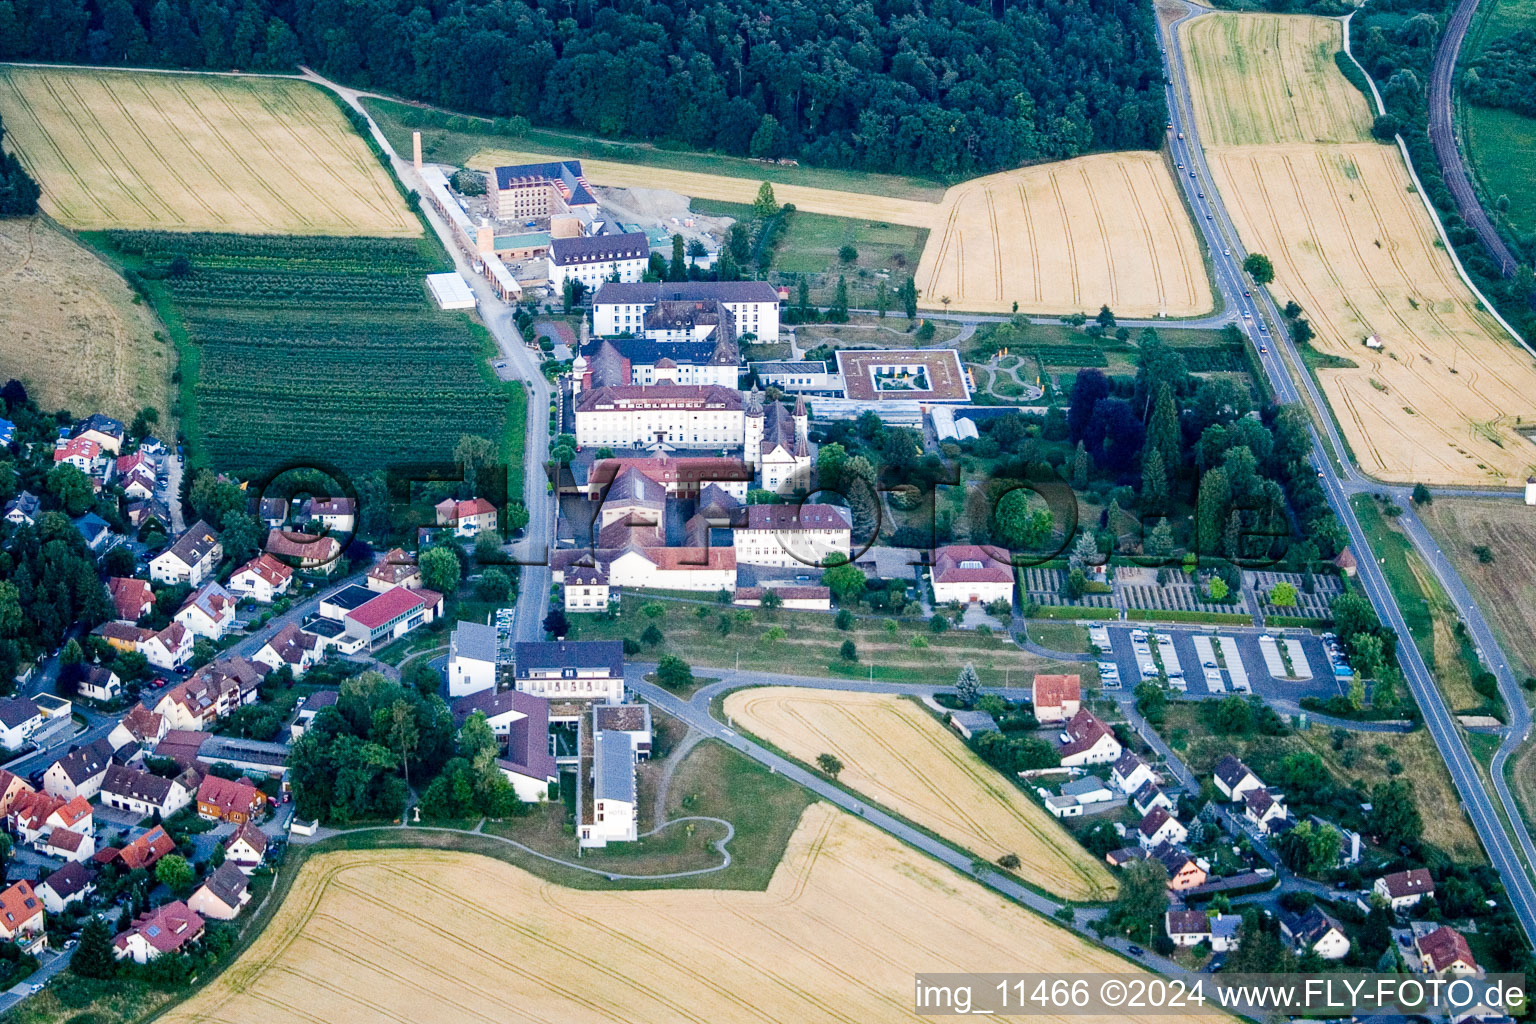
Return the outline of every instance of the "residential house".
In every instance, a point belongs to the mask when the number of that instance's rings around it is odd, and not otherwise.
[[[77,692],[80,697],[104,703],[117,699],[122,693],[122,684],[120,678],[111,670],[101,665],[94,665],[86,668],[77,684]]]
[[[125,931],[118,935],[114,941],[116,959],[131,959],[137,963],[143,964],[164,954],[180,952],[186,945],[201,938],[205,931],[204,919],[181,901],[174,901],[144,913]]]
[[[1385,900],[1393,911],[1400,912],[1416,905],[1425,897],[1433,898],[1435,894],[1435,884],[1428,870],[1420,868],[1391,873],[1376,879],[1372,890]]]
[[[1245,790],[1243,797],[1245,818],[1257,826],[1261,833],[1267,834],[1274,830],[1276,823],[1285,820],[1289,814],[1282,798],[1265,787]]]
[[[167,691],[155,705],[154,711],[163,716],[166,729],[197,730],[206,727],[244,704],[254,703],[259,697],[258,687],[267,669],[238,655],[205,666],[184,682]]]
[[[1155,782],[1148,781],[1132,795],[1132,803],[1137,813],[1144,816],[1150,813],[1153,808],[1162,807],[1170,811],[1175,811],[1175,803]]]
[[[497,631],[494,627],[476,622],[460,621],[451,634],[447,664],[447,681],[448,697],[453,698],[495,689],[499,644]]]
[[[513,698],[513,709],[519,715],[507,724],[503,752],[496,762],[498,768],[509,781],[519,799],[525,802],[541,802],[548,799],[550,787],[558,782],[558,769],[551,751],[548,716],[548,700],[511,690],[506,695]],[[472,700],[483,697],[483,693],[467,699]]]
[[[23,491],[4,505],[4,519],[16,526],[29,526],[34,524],[37,516],[40,512],[41,503],[38,496],[28,491]]]
[[[1041,724],[1052,724],[1067,721],[1077,715],[1081,707],[1080,676],[1076,674],[1036,674],[1033,680],[1032,693],[1033,713]]]
[[[209,582],[194,590],[174,616],[175,621],[181,623],[197,637],[204,637],[214,641],[220,640],[233,629],[238,598],[228,590],[216,582]]]
[[[128,811],[141,817],[147,817],[157,813],[164,819],[178,812],[192,802],[194,791],[187,786],[184,777],[166,778],[122,765],[111,765],[104,774],[99,793],[101,803],[105,806]]]
[[[33,701],[24,697],[11,697],[0,700],[0,746],[9,751],[16,751],[24,745],[33,733],[44,721],[43,713]]]
[[[39,846],[40,852],[47,856],[58,858],[68,862],[82,862],[90,860],[96,852],[96,841],[94,836],[63,828],[55,828],[46,834]]]
[[[35,953],[46,947],[45,920],[45,906],[28,881],[17,881],[0,893],[0,939],[16,943],[25,953]]]
[[[1012,600],[1014,585],[1014,569],[1008,562],[1000,560],[988,549],[974,545],[952,545],[938,548],[934,554],[934,563],[931,575],[935,604],[945,604],[951,602],[988,604],[1000,600]]]
[[[72,433],[73,438],[90,440],[115,456],[120,452],[125,433],[124,425],[120,421],[100,413],[94,413],[76,424]]]
[[[366,585],[368,589],[380,592],[402,586],[412,590],[422,586],[421,574],[415,556],[407,553],[401,547],[390,550],[367,574]]]
[[[1176,947],[1191,947],[1203,942],[1208,942],[1211,934],[1209,916],[1206,911],[1196,910],[1169,910],[1165,912],[1165,933]]]
[[[7,817],[7,826],[16,838],[18,845],[40,846],[49,831],[55,828],[63,828],[90,834],[94,828],[90,801],[78,796],[68,801],[62,800],[41,791],[18,795]]]
[[[1109,801],[1115,798],[1112,789],[1098,777],[1089,775],[1064,784],[1060,788],[1060,795],[1074,797],[1080,804],[1087,805]]]
[[[1146,783],[1157,781],[1156,773],[1138,756],[1134,752],[1126,751],[1113,763],[1111,779],[1124,795],[1129,796],[1142,788]]]
[[[1241,939],[1240,935],[1243,919],[1240,914],[1215,914],[1211,920],[1211,950],[1216,953],[1230,952],[1239,948]]]
[[[1087,710],[1081,710],[1066,723],[1060,735],[1059,751],[1062,766],[1079,767],[1097,764],[1111,764],[1121,756],[1123,748],[1108,725]]]
[[[301,737],[319,713],[327,707],[334,707],[339,695],[337,690],[321,690],[310,694],[300,706],[290,727],[291,739],[295,741]]]
[[[446,499],[434,507],[437,525],[451,528],[457,537],[474,537],[483,532],[495,530],[497,523],[497,510],[490,502],[483,498],[476,497],[465,500]]]
[[[108,739],[116,750],[120,750],[128,744],[133,743],[148,749],[153,749],[169,728],[162,715],[142,705],[135,705],[119,722],[109,734]]]
[[[0,768],[0,818],[8,817],[13,806],[19,797],[25,794],[30,794],[35,792],[32,786],[19,776]]]
[[[97,462],[102,458],[102,446],[90,438],[75,438],[62,438],[56,443],[53,455],[53,462],[57,465],[70,465],[89,477],[93,476],[96,471]]]
[[[110,577],[107,582],[108,590],[116,609],[118,618],[132,623],[150,613],[154,607],[154,595],[149,583],[139,579],[119,577]]]
[[[316,535],[274,528],[268,532],[263,551],[299,571],[314,574],[329,575],[341,565],[342,546],[336,538],[327,534]]]
[[[270,529],[283,526],[288,519],[290,503],[288,499],[283,497],[261,497],[256,504],[256,517],[262,525]]]
[[[618,703],[622,701],[624,688],[623,646],[617,641],[536,641],[514,643],[513,648],[515,689],[551,699],[569,698],[586,699]]]
[[[136,652],[155,635],[153,631],[141,628],[126,620],[110,620],[99,625],[93,630],[91,635],[99,637],[116,650]]]
[[[1149,856],[1163,865],[1168,875],[1168,888],[1175,892],[1182,892],[1205,884],[1208,879],[1208,868],[1182,846],[1170,843],[1166,843],[1149,850]]]
[[[1263,781],[1233,755],[1223,755],[1214,768],[1214,782],[1217,789],[1232,802],[1240,802],[1247,791],[1264,787]]]
[[[147,832],[124,846],[117,854],[128,870],[149,869],[165,856],[175,851],[175,845],[162,826],[156,825]]]
[[[1176,845],[1184,843],[1188,837],[1188,830],[1165,808],[1157,807],[1144,817],[1137,828],[1139,846],[1149,851],[1154,850],[1165,843]]]
[[[63,912],[69,905],[83,900],[95,891],[94,878],[96,873],[81,861],[69,861],[46,877],[36,888],[36,894],[42,901],[47,912],[58,914]]]
[[[52,797],[67,801],[79,796],[89,799],[94,797],[100,789],[102,780],[113,759],[113,748],[105,737],[75,748],[47,769],[43,777],[43,788]]]
[[[1105,860],[1111,867],[1120,868],[1134,861],[1147,860],[1150,852],[1138,846],[1115,849],[1105,854]]]
[[[1457,977],[1480,976],[1482,972],[1464,936],[1458,931],[1448,926],[1442,926],[1415,935],[1414,945],[1420,960],[1420,971],[1431,974]]]
[[[1044,803],[1047,810],[1053,817],[1060,819],[1068,817],[1077,817],[1083,814],[1084,807],[1075,797],[1064,795],[1049,795],[1044,798]]]
[[[139,651],[144,654],[149,664],[166,671],[179,671],[192,659],[196,637],[194,633],[180,622],[172,622],[167,627],[139,644]]]
[[[355,532],[357,503],[354,499],[347,497],[310,497],[301,504],[300,518],[310,524],[317,523],[329,532],[349,534]]]
[[[236,865],[227,860],[210,874],[187,901],[189,910],[207,919],[232,920],[252,898],[247,875]]]
[[[1281,937],[1299,953],[1314,952],[1324,960],[1339,960],[1346,956],[1351,948],[1351,943],[1339,922],[1315,905],[1300,915],[1287,915],[1282,918],[1280,924]]]
[[[110,546],[111,537],[110,526],[103,518],[93,512],[89,512],[72,520],[74,526],[91,552],[99,554]]]
[[[228,590],[244,598],[265,604],[271,603],[289,590],[293,577],[293,570],[273,555],[263,552],[235,571],[228,581]]]
[[[320,659],[321,641],[315,634],[304,631],[298,622],[288,622],[267,640],[261,649],[252,656],[252,661],[274,670],[287,666],[292,670],[294,678],[299,678]]]
[[[256,819],[267,808],[267,798],[249,779],[227,780],[214,775],[209,775],[203,779],[197,793],[197,808],[199,816],[209,820],[242,823]]]
[[[148,500],[154,498],[157,487],[157,474],[155,464],[148,454],[142,451],[120,456],[115,461],[116,476],[127,497],[132,500]]]
[[[195,587],[211,576],[223,557],[223,549],[217,532],[204,521],[200,520],[178,538],[175,543],[150,562],[150,577],[153,582],[167,585],[188,584]]]
[[[262,830],[248,821],[239,825],[234,832],[224,842],[226,864],[233,864],[248,875],[262,864],[268,844],[268,838]]]

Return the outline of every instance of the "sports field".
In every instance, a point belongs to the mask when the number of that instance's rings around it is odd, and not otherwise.
[[[158,430],[173,437],[171,386],[173,349],[157,332],[158,325],[148,305],[136,304],[124,279],[95,255],[41,217],[0,219],[0,368],[0,379],[19,378],[44,410],[66,408],[81,416],[98,410],[127,422],[142,408],[153,407],[162,414]]]
[[[1317,334],[1313,344],[1319,351],[1350,358],[1357,366],[1317,372],[1356,458],[1368,473],[1390,481],[1475,485],[1519,484],[1536,466],[1536,447],[1518,429],[1536,419],[1536,360],[1498,327],[1457,275],[1396,147],[1369,142],[1332,142],[1359,130],[1362,106],[1337,103],[1338,90],[1351,88],[1315,43],[1280,48],[1276,56],[1306,65],[1281,71],[1250,59],[1236,60],[1227,49],[1231,38],[1319,38],[1324,29],[1338,41],[1338,23],[1304,16],[1212,13],[1183,26],[1185,45],[1201,72],[1192,80],[1203,131],[1211,137],[1282,140],[1262,145],[1207,144],[1207,159],[1245,247],[1270,256],[1277,276],[1270,290],[1279,302],[1298,301]],[[1285,105],[1276,101],[1276,80],[1288,82]],[[1331,81],[1304,90],[1299,84],[1321,76]],[[1380,351],[1363,347],[1371,335],[1382,343]],[[1336,123],[1332,134],[1316,126]]]
[[[417,235],[420,229],[385,172],[330,99],[315,86],[293,80],[9,66],[0,71],[0,107],[11,143],[42,188],[42,207],[67,226],[80,229],[124,228],[276,234]]]
[[[775,182],[775,199],[807,212],[930,230],[915,277],[922,308],[993,312],[1047,312],[1095,311],[1106,302],[1119,316],[1194,315],[1210,311],[1213,301],[1198,244],[1165,164],[1156,153],[1120,153],[1095,155],[986,176],[949,188],[940,203]],[[583,174],[594,184],[630,188],[661,188],[702,199],[743,204],[754,200],[760,183],[751,179],[635,163],[582,159]],[[499,148],[480,151],[468,163],[477,168],[553,159],[552,154]]]
[[[1020,875],[1043,888],[1072,899],[1104,899],[1116,888],[1105,865],[1082,849],[1046,811],[968,749],[958,737],[911,701],[890,695],[810,690],[790,687],[767,687],[736,691],[727,697],[724,709],[732,722],[811,764],[822,753],[834,754],[844,765],[839,781],[990,862],[1009,852],[1021,858]]]
[[[1156,153],[1110,153],[1002,172],[953,186],[945,195],[915,277],[926,308],[942,308],[947,296],[950,308],[994,313],[1011,311],[1052,312],[1065,310],[1095,312],[1104,303],[1124,317],[1187,316],[1210,311],[1213,301],[1199,246],[1165,163]]]
[[[463,853],[409,850],[329,853],[310,859],[266,930],[232,967],[160,1019],[167,1024],[352,1024],[367,1021],[430,1024],[448,1020],[493,1022],[771,1024],[835,1021],[847,1024],[913,1020],[913,974],[917,971],[1127,972],[1131,966],[901,845],[870,826],[819,803],[808,809],[766,891],[576,891],[549,883],[502,862]],[[1032,1011],[1030,1021],[1068,1019]],[[1102,1016],[1070,1019],[1109,1022]]]

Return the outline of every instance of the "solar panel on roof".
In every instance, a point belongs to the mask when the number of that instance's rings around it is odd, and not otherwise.
[[[146,935],[152,938],[157,936],[160,934],[161,930],[158,925],[149,925],[145,931]]]

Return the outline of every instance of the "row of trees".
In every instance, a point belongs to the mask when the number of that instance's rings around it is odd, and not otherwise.
[[[36,212],[41,190],[26,172],[18,157],[7,151],[4,145],[5,129],[0,119],[0,217],[29,216]],[[3,18],[0,18],[0,29],[3,29]]]
[[[799,157],[818,164],[940,176],[969,175],[1101,149],[1147,148],[1159,142],[1166,113],[1151,7],[1103,0],[1023,0],[1005,5],[877,0],[857,4],[684,0],[615,5],[589,0],[519,0],[439,8],[406,0],[153,0],[8,0],[0,5],[0,59],[289,71],[304,61],[337,79],[456,109],[615,136],[631,136],[761,158]]]

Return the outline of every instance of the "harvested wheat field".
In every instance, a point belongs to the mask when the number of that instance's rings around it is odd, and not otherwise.
[[[42,189],[42,207],[66,226],[81,229],[115,228],[286,234],[415,235],[421,231],[386,173],[326,94],[308,83],[283,79],[44,68],[8,67],[0,71],[0,108],[11,144]]]
[[[1181,42],[1186,54],[1196,121],[1205,147],[1282,143],[1339,143],[1369,141],[1373,115],[1366,97],[1341,75],[1333,55],[1342,49],[1342,26],[1337,20],[1308,15],[1204,15],[1186,22],[1180,28]]]
[[[0,322],[0,379],[20,378],[42,409],[67,408],[79,415],[100,411],[127,422],[143,407],[153,407],[161,412],[161,429],[175,435],[169,422],[173,352],[167,343],[156,338],[157,321],[146,305],[136,304],[124,279],[81,245],[41,217],[0,219]]]
[[[808,808],[766,892],[696,890],[613,892],[563,889],[502,862],[467,854],[413,850],[327,853],[310,860],[267,929],[231,968],[160,1019],[165,1024],[345,1024],[366,1021],[431,1024],[447,1020],[552,1024],[686,1022],[698,1024],[913,1021],[913,973],[919,971],[1124,972],[1133,968],[859,822],[820,803]],[[1031,1012],[1030,1020],[1066,1019]]]
[[[1199,245],[1163,158],[1156,153],[1109,153],[1003,172],[953,186],[947,193],[915,277],[925,306],[939,309],[948,297],[952,308],[988,312],[1030,311],[1095,310],[1104,303],[1124,317],[1185,316],[1210,311],[1213,300]]]
[[[1536,360],[1490,318],[1458,276],[1397,148],[1371,142],[1292,141],[1258,146],[1207,144],[1207,160],[1246,249],[1270,256],[1277,276],[1269,289],[1279,302],[1296,300],[1317,333],[1314,348],[1357,363],[1353,368],[1319,369],[1318,377],[1362,469],[1384,480],[1449,485],[1521,484],[1536,465],[1536,447],[1519,430],[1536,419]],[[1329,100],[1350,87],[1336,68],[1322,68],[1316,46],[1297,44],[1279,49],[1278,56],[1306,64],[1302,70],[1260,70],[1260,62],[1224,63],[1225,76],[1202,75],[1195,82],[1202,133],[1295,140],[1328,135],[1315,129],[1336,117],[1335,139],[1359,133],[1362,107]],[[1213,14],[1185,24],[1184,39],[1193,59],[1208,43],[1222,53],[1229,40],[1280,32],[1309,37],[1290,23],[1316,21],[1302,16]],[[1287,83],[1287,104],[1277,102],[1275,79]],[[1336,22],[1310,34],[1338,39]],[[1301,87],[1321,75],[1331,80],[1325,87]],[[1379,351],[1363,346],[1372,335],[1383,345]]]
[[[1119,316],[1194,315],[1209,311],[1214,303],[1199,246],[1164,161],[1155,153],[1102,154],[990,175],[949,188],[941,203],[774,183],[775,198],[807,212],[926,228],[931,230],[915,276],[923,308],[994,312],[1046,312],[1094,311],[1107,302]],[[584,176],[596,185],[671,190],[690,197],[751,204],[761,183],[750,179],[619,162],[583,159]],[[550,154],[496,149],[477,153],[469,162],[477,168],[554,159]]]
[[[837,756],[845,766],[838,779],[853,789],[990,862],[1009,852],[1021,858],[1020,875],[1048,890],[1072,899],[1103,899],[1113,894],[1115,884],[1104,864],[1087,853],[1047,812],[971,751],[937,720],[907,699],[891,695],[813,690],[789,687],[767,687],[736,691],[727,697],[724,708],[731,721],[810,764],[823,752]]]
[[[1471,590],[1494,627],[1512,668],[1520,676],[1536,676],[1536,511],[1518,501],[1443,497],[1437,497],[1432,503],[1416,509]],[[1484,565],[1476,557],[1472,549],[1486,544],[1494,560]]]

